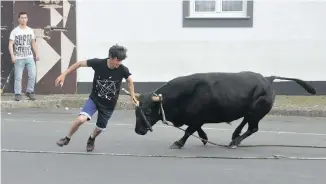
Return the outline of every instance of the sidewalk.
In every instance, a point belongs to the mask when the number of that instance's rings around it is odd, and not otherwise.
[[[282,115],[299,116],[322,117],[326,117],[326,96],[277,96],[273,108],[269,114],[272,115]],[[28,100],[27,97],[24,96],[22,100],[18,102],[13,100],[13,94],[2,94],[1,97],[1,108],[67,108],[81,108],[88,97],[88,94],[58,95],[36,95],[37,100],[33,101]],[[129,96],[125,95],[120,95],[116,109],[119,110],[134,110],[134,106],[131,101]]]

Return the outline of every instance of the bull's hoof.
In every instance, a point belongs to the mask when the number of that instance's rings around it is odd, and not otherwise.
[[[235,145],[231,145],[231,144],[227,147],[231,149],[236,149],[238,147]]]
[[[229,145],[228,144],[228,148],[234,149],[238,147],[240,144],[240,143],[239,139],[234,139],[236,140],[231,141]]]
[[[170,146],[170,149],[178,149],[182,148],[184,144],[183,144],[178,141],[174,142],[174,144]]]
[[[201,139],[202,142],[205,146],[207,144],[208,140],[207,134],[206,133],[202,131],[201,133],[199,130],[198,134]]]
[[[206,140],[202,140],[202,142],[205,146],[206,145],[208,141]]]

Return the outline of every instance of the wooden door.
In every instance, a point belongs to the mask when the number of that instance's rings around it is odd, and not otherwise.
[[[10,77],[9,75],[13,68],[13,65],[11,61],[10,53],[8,48],[10,32],[12,30],[13,24],[13,2],[11,1],[1,1],[1,89],[3,89],[4,94],[5,93],[13,93],[14,73],[15,72],[12,72]]]
[[[36,40],[38,48],[40,60],[36,61],[37,73],[35,91],[38,94],[56,94],[63,93],[67,94],[76,93],[76,80],[77,76],[75,71],[68,76],[62,89],[54,86],[54,82],[57,77],[70,66],[75,63],[77,58],[76,49],[76,1],[43,0],[45,1],[16,1],[12,4],[13,28],[18,25],[18,14],[21,12],[27,12],[28,16],[28,26],[33,29],[36,36]],[[25,91],[27,83],[27,71],[25,70],[22,81],[23,85],[23,91]]]

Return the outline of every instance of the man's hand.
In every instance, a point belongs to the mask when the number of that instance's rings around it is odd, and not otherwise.
[[[35,57],[36,62],[37,61],[39,61],[39,56],[37,54]]]
[[[132,97],[132,102],[133,100],[134,105],[139,106],[139,102],[136,97]]]
[[[60,83],[61,88],[63,86],[65,78],[65,76],[66,75],[62,74],[55,80],[55,86],[59,86]]]

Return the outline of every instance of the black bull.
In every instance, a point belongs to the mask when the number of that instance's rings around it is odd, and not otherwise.
[[[166,120],[172,123],[175,127],[180,127],[184,125],[188,126],[183,137],[172,145],[171,148],[180,148],[184,146],[190,135],[196,131],[201,139],[208,140],[207,135],[201,128],[205,123],[229,123],[243,117],[242,121],[233,133],[232,140],[229,145],[231,147],[236,147],[246,138],[258,131],[258,126],[259,122],[272,108],[275,98],[275,93],[272,84],[275,79],[292,80],[299,84],[307,91],[312,94],[316,94],[315,89],[305,82],[299,79],[279,77],[275,76],[265,77],[260,74],[252,72],[241,72],[237,73],[200,73],[178,77],[168,82],[158,89],[148,94],[137,94],[136,96],[140,102],[138,108],[136,108],[136,121],[135,132],[140,135],[145,135],[149,129],[156,124],[159,120],[163,120],[160,108],[161,103],[165,112]],[[243,128],[248,122],[248,129],[244,134],[240,135]],[[161,94],[162,98],[157,97],[156,94]],[[208,141],[203,141],[204,146]]]

